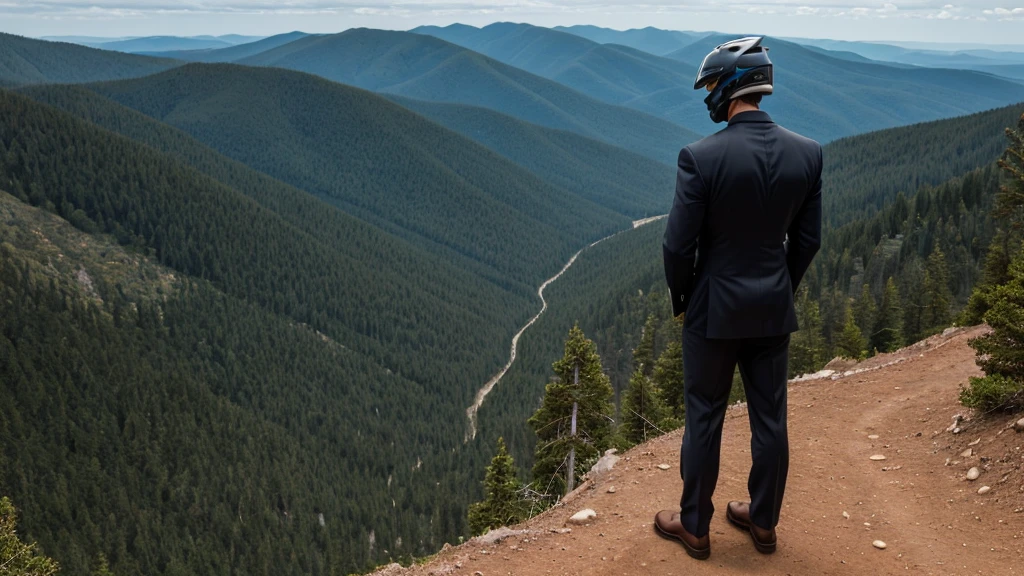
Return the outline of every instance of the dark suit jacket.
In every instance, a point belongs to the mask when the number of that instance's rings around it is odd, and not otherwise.
[[[759,338],[790,333],[798,329],[792,296],[820,246],[821,220],[822,157],[820,144],[776,125],[764,111],[750,111],[735,115],[726,128],[685,148],[679,153],[676,192],[664,239],[665,268],[675,316],[686,311],[685,326],[710,338]]]

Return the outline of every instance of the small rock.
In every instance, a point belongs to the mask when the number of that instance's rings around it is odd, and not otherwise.
[[[986,494],[992,490],[989,486],[983,486],[978,490],[977,494],[982,495]]]
[[[568,519],[568,523],[580,525],[588,523],[597,517],[597,513],[591,509],[583,509]]]
[[[589,472],[590,477],[595,477],[608,472],[611,471],[621,458],[616,454],[617,450],[615,449],[608,449],[605,453],[594,465]]]
[[[657,468],[664,471],[667,470],[668,470],[672,467],[666,464],[659,464],[658,466],[657,464]]]
[[[552,533],[561,534],[568,534],[572,532],[571,528],[556,528],[551,530]]]
[[[967,480],[972,481],[977,480],[980,476],[980,470],[976,467],[972,467],[967,473]]]
[[[474,574],[474,576],[483,576],[483,573],[480,571],[475,571]]]
[[[952,431],[953,434],[960,434],[962,430],[961,428],[957,427],[955,427]]]
[[[873,435],[868,435],[867,438],[871,440],[875,440],[879,438],[879,436],[875,434],[871,434]]]
[[[876,454],[869,457],[870,460],[875,461],[881,461],[886,460],[886,456],[880,454]]]
[[[973,454],[973,450],[972,448],[968,448],[959,455],[964,458],[971,457]]]
[[[879,540],[875,540],[872,544],[875,548],[882,550],[886,549],[887,545],[884,541]]]
[[[976,440],[969,443],[968,446],[972,446],[971,447],[975,446],[979,444],[981,440],[981,438],[976,439]]]
[[[850,517],[849,513],[845,511],[843,511],[842,514],[843,518],[848,520]]]
[[[616,493],[617,490],[615,486],[611,486],[607,489],[607,493]]]
[[[1014,430],[1019,433],[1024,431],[1024,418],[1020,418],[1022,419],[1017,420],[1013,426]]]

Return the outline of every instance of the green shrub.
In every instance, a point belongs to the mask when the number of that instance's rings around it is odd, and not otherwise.
[[[1008,377],[996,374],[987,376],[971,378],[969,385],[962,387],[960,394],[960,400],[963,405],[970,408],[986,412],[1004,409],[1024,409],[1024,384]]]

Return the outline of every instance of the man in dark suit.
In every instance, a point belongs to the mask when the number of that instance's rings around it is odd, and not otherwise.
[[[793,296],[820,245],[822,155],[820,144],[777,126],[759,106],[762,95],[772,93],[772,65],[758,36],[722,44],[705,58],[694,87],[711,92],[705,101],[715,122],[729,121],[726,128],[683,149],[679,154],[676,190],[664,240],[664,263],[675,315],[684,314],[684,377],[685,425],[680,464],[683,487],[680,512],[664,511],[657,513],[654,524],[660,535],[680,541],[689,555],[702,560],[710,555],[709,525],[714,511],[712,499],[718,476],[722,428],[735,367],[739,366],[745,389],[752,435],[751,448],[753,462],[748,481],[751,502],[729,502],[727,520],[749,532],[758,552],[773,553],[789,461],[786,419],[788,336],[798,329]]]

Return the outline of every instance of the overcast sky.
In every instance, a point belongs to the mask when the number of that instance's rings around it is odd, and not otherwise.
[[[334,32],[356,27],[407,29],[424,24],[447,24],[455,22],[482,25],[498,21],[527,22],[543,26],[591,24],[619,29],[650,26],[683,30],[700,30],[856,40],[884,40],[1024,44],[1024,0],[975,0],[951,3],[946,0],[897,0],[890,2],[827,0],[777,0],[757,3],[734,0],[702,0],[683,2],[648,0],[641,4],[602,2],[587,0],[429,0],[425,2],[358,0],[187,0],[179,3],[168,0],[0,0],[0,31],[30,36],[55,35],[129,36],[152,35],[192,35],[232,33],[266,35],[295,30],[310,32]]]

